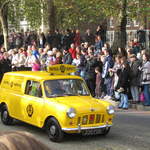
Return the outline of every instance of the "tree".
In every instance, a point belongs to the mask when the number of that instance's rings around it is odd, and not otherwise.
[[[54,4],[54,0],[47,0],[48,10],[48,23],[49,29],[52,33],[53,32],[55,31],[56,23],[56,8]]]
[[[8,20],[7,22],[8,14],[8,5],[10,2],[10,0],[4,0],[6,1],[1,1],[0,12],[0,20],[2,27],[4,39],[4,45],[6,49],[7,51],[8,49],[8,44],[7,40],[8,34]]]

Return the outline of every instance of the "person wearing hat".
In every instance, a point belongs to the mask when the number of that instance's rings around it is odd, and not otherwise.
[[[46,63],[47,66],[52,65],[53,65],[53,61],[54,63],[56,59],[54,56],[53,50],[52,52],[51,50],[47,52],[48,55]]]
[[[141,73],[139,69],[139,68],[141,65],[141,64],[140,60],[138,60],[135,54],[133,54],[129,57],[130,63],[130,73],[129,71],[130,79],[130,86],[131,94],[133,99],[133,103],[135,104],[139,102],[139,89],[140,83]]]

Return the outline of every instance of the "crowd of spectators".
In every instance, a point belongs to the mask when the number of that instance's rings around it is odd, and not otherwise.
[[[137,39],[133,39],[128,45],[126,49],[118,47],[118,49],[112,51],[110,45],[106,41],[106,34],[100,25],[94,34],[88,28],[84,35],[85,36],[81,36],[79,30],[72,31],[68,29],[64,32],[60,32],[57,29],[54,34],[50,32],[46,35],[43,33],[37,34],[36,32],[16,33],[11,33],[8,39],[9,45],[9,49],[10,50],[6,51],[2,44],[2,37],[0,37],[0,75],[1,79],[5,72],[11,71],[30,70],[35,71],[46,70],[47,66],[51,65],[60,64],[71,64],[77,66],[77,72],[74,74],[81,76],[86,81],[87,85],[91,92],[92,96],[99,98],[112,99],[114,98],[120,100],[119,108],[128,109],[128,100],[132,98],[132,103],[140,103],[140,96],[143,95],[144,96],[144,100],[143,104],[149,106],[150,104],[150,59],[149,55],[145,49],[141,49],[140,43]]]

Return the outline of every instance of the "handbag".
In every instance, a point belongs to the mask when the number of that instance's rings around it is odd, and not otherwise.
[[[143,102],[145,101],[145,97],[143,91],[140,95],[140,101]]]

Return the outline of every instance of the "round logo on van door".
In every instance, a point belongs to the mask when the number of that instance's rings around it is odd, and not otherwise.
[[[27,113],[29,117],[32,117],[33,113],[34,109],[33,111],[33,106],[30,104],[28,105],[26,111],[27,109]]]

